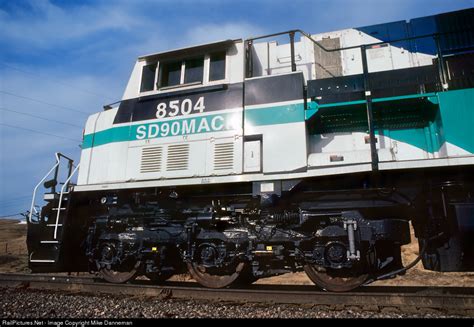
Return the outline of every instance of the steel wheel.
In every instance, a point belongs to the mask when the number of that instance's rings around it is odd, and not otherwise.
[[[323,272],[316,270],[313,265],[305,265],[304,269],[307,275],[313,283],[322,289],[327,291],[336,292],[344,292],[352,290],[362,285],[366,282],[368,278],[368,274],[362,274],[353,276],[346,272],[346,273],[335,271],[329,271]]]
[[[120,271],[105,267],[100,270],[100,274],[102,278],[111,283],[124,283],[131,280],[135,279],[137,275],[139,266],[140,266],[140,262],[138,262],[133,266],[132,266],[130,270]]]
[[[119,263],[117,263],[115,258],[116,254],[115,244],[111,243],[103,243],[100,250],[100,257],[96,259],[96,265],[101,277],[107,281],[111,283],[124,283],[128,281],[133,280],[137,275],[141,262],[131,258],[125,260]]]
[[[245,267],[245,263],[242,262],[238,263],[232,271],[225,273],[221,273],[211,272],[204,267],[193,262],[187,264],[188,270],[191,275],[197,282],[203,286],[210,288],[223,288],[229,286],[238,280],[241,273]]]

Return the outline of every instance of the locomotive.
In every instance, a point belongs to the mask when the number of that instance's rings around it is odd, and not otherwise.
[[[295,30],[245,39],[231,39],[138,57],[121,100],[90,116],[86,122],[79,164],[57,152],[55,164],[35,188],[28,223],[29,268],[34,272],[89,272],[99,274],[108,282],[123,283],[143,275],[158,284],[186,270],[200,284],[211,289],[251,283],[260,278],[303,270],[318,287],[328,291],[347,291],[380,279],[397,277],[421,259],[425,269],[437,271],[474,271],[474,95],[474,8],[427,17],[318,34]],[[403,265],[400,246],[410,243],[410,221],[419,242],[419,256],[413,264]],[[41,187],[45,188],[41,210],[36,201]]]

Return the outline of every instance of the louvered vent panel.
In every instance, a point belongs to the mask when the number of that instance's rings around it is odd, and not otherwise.
[[[178,145],[173,145],[168,147],[167,160],[167,171],[173,171],[184,170],[188,169],[189,155],[189,144],[182,144]]]
[[[140,170],[141,173],[160,172],[162,163],[162,147],[150,147],[144,148],[142,150]]]
[[[215,145],[214,154],[214,170],[224,170],[233,169],[234,163],[234,143],[222,143]]]

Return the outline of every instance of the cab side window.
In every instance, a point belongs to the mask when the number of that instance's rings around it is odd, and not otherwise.
[[[222,52],[214,53],[210,54],[209,76],[209,81],[213,81],[225,79],[225,68],[226,52]]]
[[[180,62],[174,62],[170,63],[164,63],[160,65],[160,78],[159,87],[163,87],[174,86],[179,85],[181,81],[181,69],[182,63]]]
[[[143,66],[142,71],[142,76],[140,88],[140,92],[146,92],[156,90],[196,84],[206,84],[209,82],[220,81],[226,79],[226,51],[220,51],[175,61],[162,61]],[[156,70],[159,65],[157,82],[155,88],[155,82]]]
[[[185,68],[184,79],[184,84],[199,82],[203,83],[204,65],[204,56],[199,58],[187,60],[184,63]]]
[[[152,91],[154,88],[154,84],[157,65],[157,63],[144,66],[142,70],[142,79],[141,81],[140,92]]]

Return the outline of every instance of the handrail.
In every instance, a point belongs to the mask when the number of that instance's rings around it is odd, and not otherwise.
[[[434,33],[408,37],[391,40],[387,41],[383,41],[365,44],[346,47],[332,49],[328,49],[319,43],[321,41],[315,41],[310,34],[300,29],[295,29],[282,32],[259,36],[246,39],[245,41],[252,41],[260,39],[268,38],[281,35],[296,33],[300,33],[326,52],[331,52],[348,50],[355,49],[363,47],[370,47],[378,45],[394,43],[413,40],[418,39],[432,37],[438,37],[444,35],[472,31],[474,30],[470,29],[456,30],[440,33]]]
[[[29,215],[28,220],[29,223],[33,223],[31,219],[33,214],[34,206],[36,195],[37,190],[38,188],[51,173],[59,166],[60,162],[60,153],[56,152],[55,155],[56,159],[56,163],[49,171],[41,180],[35,187],[33,193],[31,206]]]
[[[372,47],[385,44],[390,44],[404,41],[408,41],[425,38],[433,38],[436,44],[436,47],[438,59],[438,68],[440,76],[441,85],[443,86],[443,90],[447,88],[446,73],[443,60],[443,56],[440,44],[440,37],[446,35],[474,31],[474,30],[469,28],[458,30],[460,29],[439,33],[439,32],[395,39],[387,41],[382,41],[371,43],[331,49],[328,49],[317,41],[308,33],[300,29],[295,29],[282,32],[249,38],[245,40],[246,45],[248,50],[251,47],[254,40],[263,39],[286,34],[290,35],[291,57],[291,61],[292,71],[296,71],[296,68],[294,54],[294,37],[295,33],[299,33],[308,39],[319,48],[325,52],[332,52],[349,50],[354,49],[360,49],[364,57],[366,49],[370,49]],[[251,68],[252,62],[252,54],[247,50],[246,59],[246,77],[252,77],[253,73]]]
[[[443,59],[444,58],[439,38],[443,35],[473,31],[473,29],[456,30],[440,33],[439,32],[390,40],[333,49],[328,49],[317,41],[309,34],[299,29],[296,29],[287,31],[245,39],[245,77],[249,78],[253,77],[253,63],[252,48],[254,40],[270,38],[276,36],[288,34],[290,39],[291,71],[296,72],[295,51],[294,43],[295,41],[295,34],[299,33],[308,39],[325,52],[332,52],[356,49],[360,49],[361,54],[367,112],[367,116],[368,130],[370,138],[371,162],[372,171],[377,173],[379,160],[375,142],[375,136],[373,115],[371,89],[366,50],[378,45],[388,44],[430,37],[434,39],[436,46],[438,62],[438,71],[440,84],[444,90],[448,89],[447,76],[445,65]],[[373,177],[374,185],[377,185],[377,178]]]
[[[70,162],[71,162],[75,161],[71,158],[70,158],[67,156],[61,153],[57,153],[59,157],[62,157],[66,159]]]
[[[67,188],[72,177],[74,176],[80,165],[79,163],[72,172],[64,183],[61,189],[60,197],[59,199],[57,211],[57,215],[55,225],[54,234],[54,238],[52,239],[56,240],[57,238],[57,232],[59,221],[59,216],[60,218],[62,200],[65,188]]]

